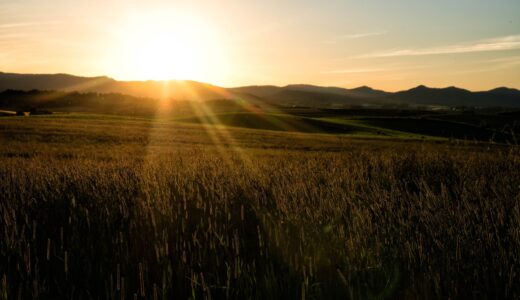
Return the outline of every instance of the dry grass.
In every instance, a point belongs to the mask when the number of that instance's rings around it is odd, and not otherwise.
[[[520,298],[520,154],[513,148],[491,148],[475,145],[453,145],[424,142],[349,139],[340,137],[241,130],[228,130],[134,120],[77,120],[36,118],[31,120],[19,118],[0,120],[0,241],[0,298],[45,298],[120,299],[133,297],[155,299],[190,298],[327,298]]]

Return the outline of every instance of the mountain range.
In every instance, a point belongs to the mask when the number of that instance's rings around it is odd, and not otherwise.
[[[303,84],[289,85],[281,87],[268,85],[225,88],[205,83],[193,81],[119,81],[105,76],[95,77],[83,77],[64,74],[26,74],[4,73],[0,72],[0,92],[7,90],[38,90],[74,92],[117,93],[146,98],[204,101],[210,100],[235,99],[243,99],[252,103],[285,106],[300,106],[328,108],[365,105],[369,106],[394,105],[423,106],[441,106],[504,107],[515,107],[520,108],[520,90],[502,87],[487,91],[475,92],[455,87],[439,88],[431,88],[422,85],[411,89],[392,93],[374,89],[366,86],[350,89],[335,87],[326,87]]]

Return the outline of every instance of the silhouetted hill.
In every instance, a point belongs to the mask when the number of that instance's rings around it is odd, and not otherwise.
[[[299,84],[297,85],[289,85],[283,88],[286,90],[292,90],[323,93],[328,93],[340,95],[345,96],[356,97],[369,98],[386,96],[388,93],[370,88],[371,87],[364,86],[353,89],[349,89],[336,87],[323,87],[311,85]]]
[[[349,92],[357,95],[371,97],[384,97],[389,95],[390,93],[380,90],[374,89],[370,87],[366,86],[361,86],[361,87],[350,89]]]
[[[506,87],[498,87],[500,88],[493,89],[487,92],[494,94],[507,95],[520,95],[520,90],[508,88]]]
[[[503,88],[485,92],[472,92],[467,90],[454,87],[442,88],[430,88],[422,85],[406,91],[397,92],[388,97],[393,101],[401,101],[405,103],[419,105],[431,105],[454,106],[482,106],[491,107],[495,106],[512,107],[520,107],[520,94],[513,93],[511,89],[504,90]]]
[[[30,112],[33,114],[44,112],[84,112],[104,114],[113,114],[135,116],[143,116],[147,117],[159,115],[192,115],[205,114],[209,112],[217,113],[220,112],[241,112],[255,110],[257,105],[241,101],[241,99],[232,100],[226,99],[219,99],[196,102],[189,101],[136,97],[123,94],[111,93],[95,93],[91,92],[85,93],[73,92],[32,90],[28,91],[14,90],[6,90],[0,93],[0,115],[6,114],[10,115],[14,112]]]
[[[331,94],[344,95],[348,94],[348,89],[337,87],[326,87],[304,84],[292,84],[286,86],[282,88],[283,90],[300,91],[307,92],[324,93]]]
[[[268,85],[261,86],[256,85],[252,86],[246,86],[242,87],[230,88],[228,90],[235,93],[243,93],[253,95],[259,97],[268,97],[273,95],[281,91],[284,88],[276,86]]]
[[[453,87],[439,89],[437,88],[431,88],[421,85],[414,88],[404,91],[394,93],[390,98],[412,104],[429,105],[467,105],[472,97],[470,92],[466,90]]]
[[[325,87],[303,84],[295,84],[282,87],[268,85],[264,86],[248,86],[232,88],[224,88],[194,81],[118,81],[105,76],[95,77],[82,77],[63,74],[22,74],[0,73],[0,92],[9,89],[22,90],[26,91],[35,89],[42,90],[70,91],[102,93],[119,93],[138,97],[181,100],[204,101],[219,99],[241,99],[256,105],[274,104],[284,106],[305,106],[321,108],[339,107],[353,105],[400,105],[423,106],[442,106],[497,107],[520,107],[520,90],[502,87],[488,91],[474,92],[454,87],[442,88],[430,88],[422,85],[405,91],[391,93],[364,86],[352,89],[348,89],[337,87]]]
[[[369,99],[365,97],[353,96],[327,92],[319,92],[285,89],[284,89],[279,92],[265,98],[268,103],[285,106],[297,106],[320,107],[341,107],[353,105],[373,104],[375,99]]]
[[[158,98],[169,98],[179,100],[197,100],[201,101],[226,98],[230,97],[230,93],[226,89],[208,84],[192,81],[119,81],[106,77],[82,77],[65,74],[22,74],[0,73],[0,92],[8,89],[19,90],[47,90],[87,92],[110,93],[118,93],[125,94],[137,97]]]
[[[344,96],[368,98],[387,96],[389,94],[383,91],[377,90],[364,86],[353,89],[349,89],[337,87],[326,87],[304,84],[292,84],[283,87],[271,86],[248,86],[229,89],[232,91],[237,91],[247,93],[261,97],[270,97],[278,93],[289,91],[297,91],[313,93],[328,94],[332,94]]]
[[[229,89],[230,91],[244,93],[264,99],[267,103],[285,106],[299,106],[322,107],[337,107],[355,105],[378,104],[384,103],[384,99],[389,93],[383,91],[375,90],[365,86],[353,89],[348,89],[337,87],[325,87],[303,84],[293,84],[282,87],[270,86],[249,86]]]
[[[86,77],[74,76],[66,74],[24,74],[6,73],[0,72],[0,91],[9,89],[16,90],[31,90],[35,89],[42,90],[85,91],[97,87],[97,88],[115,84],[117,82],[110,78],[104,76],[94,77]]]
[[[324,87],[309,85],[299,84],[282,87],[270,86],[253,86],[231,89],[264,98],[268,101],[279,105],[325,107],[344,105],[398,105],[403,104],[407,105],[434,106],[467,106],[504,107],[520,107],[520,91],[507,88],[499,88],[485,92],[473,92],[455,87],[441,88],[430,88],[423,85],[404,91],[393,93],[377,90],[364,86],[352,89],[347,89],[335,87]]]
[[[6,90],[0,93],[0,108],[13,111],[32,111],[71,112],[85,112],[134,115],[151,115],[155,114],[159,105],[159,100],[147,98],[140,98],[127,95],[111,93],[86,93],[55,91],[45,91],[33,90],[29,91],[13,90]]]

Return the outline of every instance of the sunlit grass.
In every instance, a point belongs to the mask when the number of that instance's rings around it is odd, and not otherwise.
[[[395,297],[400,298],[460,298],[470,294],[479,297],[515,298],[519,296],[517,265],[520,251],[520,198],[520,156],[515,148],[471,143],[452,144],[429,141],[358,140],[339,136],[226,128],[135,119],[43,118],[0,119],[0,188],[2,195],[0,206],[2,237],[0,273],[5,283],[0,294],[8,297],[37,298],[87,297],[116,299],[137,297],[169,299],[174,298],[347,298]]]

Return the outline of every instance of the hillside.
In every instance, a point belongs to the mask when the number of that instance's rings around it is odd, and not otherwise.
[[[361,105],[366,106],[400,105],[415,106],[439,106],[454,107],[458,106],[477,107],[520,107],[520,90],[502,87],[488,91],[474,92],[455,87],[441,88],[431,88],[422,85],[408,90],[392,93],[374,89],[366,86],[350,89],[335,87],[325,87],[303,84],[288,85],[283,87],[273,86],[248,86],[232,88],[225,88],[194,81],[118,81],[105,76],[95,77],[82,77],[64,74],[22,74],[0,73],[0,91],[10,90],[47,90],[104,93],[117,93],[146,98],[204,101],[219,99],[241,99],[258,105],[269,104],[280,106],[303,106],[321,108],[338,108]]]
[[[8,90],[0,92],[0,112],[3,110],[13,112],[31,112],[31,114],[38,114],[54,112],[62,113],[79,112],[84,112],[102,114],[111,114],[148,117],[159,115],[167,116],[184,115],[198,115],[219,112],[236,112],[253,110],[259,106],[253,100],[249,101],[238,99],[218,99],[195,102],[183,100],[147,98],[131,96],[119,93],[96,93],[90,92],[86,93],[30,90],[30,91]]]
[[[81,77],[65,74],[22,74],[0,73],[0,91],[9,90],[49,90],[86,92],[109,93],[118,93],[125,94],[137,97],[156,98],[171,98],[177,100],[195,100],[202,101],[216,99],[229,98],[230,94],[226,89],[204,83],[192,81],[169,81],[165,82],[159,81],[118,81],[108,77]]]
[[[473,92],[455,87],[441,88],[430,88],[422,85],[415,88],[405,91],[398,92],[391,95],[390,98],[395,101],[402,101],[410,104],[427,105],[458,106],[476,106],[491,107],[495,106],[510,107],[520,107],[520,91],[512,89],[508,89],[500,88],[489,91],[477,92]]]

